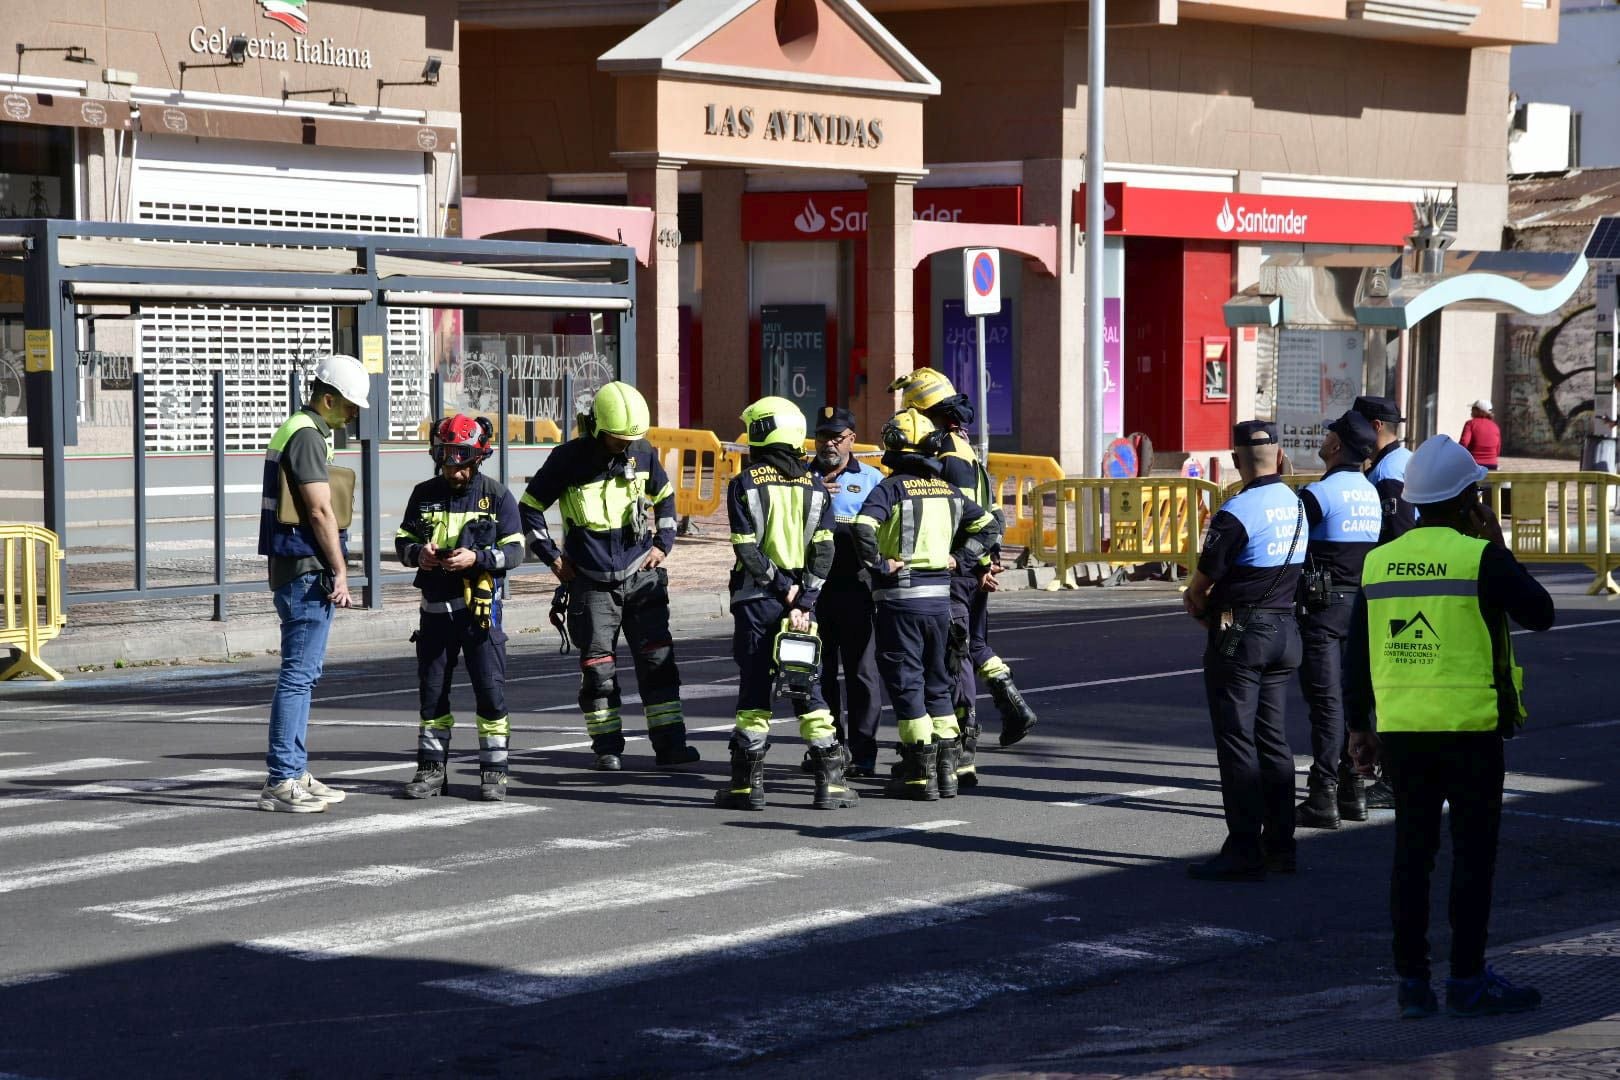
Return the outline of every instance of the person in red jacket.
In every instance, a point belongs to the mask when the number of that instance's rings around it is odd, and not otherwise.
[[[1459,441],[1460,445],[1468,450],[1478,464],[1493,472],[1498,469],[1501,444],[1501,431],[1493,417],[1492,403],[1481,398],[1472,404],[1471,419],[1464,424]]]

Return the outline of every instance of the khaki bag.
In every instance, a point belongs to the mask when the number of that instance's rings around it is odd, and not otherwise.
[[[351,469],[334,465],[328,467],[332,509],[339,529],[349,529],[352,519],[356,472]],[[277,502],[277,521],[281,524],[291,526],[301,524],[300,511],[302,500],[294,495],[285,468],[278,468],[280,479],[280,490]]]

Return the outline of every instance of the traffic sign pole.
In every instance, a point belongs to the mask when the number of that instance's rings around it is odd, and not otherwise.
[[[978,425],[978,455],[981,464],[987,462],[989,451],[989,382],[986,353],[987,349],[985,316],[999,313],[1001,306],[999,262],[999,249],[966,248],[963,260],[964,277],[963,282],[964,313],[975,318],[977,346],[977,380],[976,417]]]
[[[989,433],[988,401],[989,383],[986,353],[986,334],[985,317],[981,315],[976,318],[977,358],[978,446],[978,455],[981,465],[987,465],[989,453]]]

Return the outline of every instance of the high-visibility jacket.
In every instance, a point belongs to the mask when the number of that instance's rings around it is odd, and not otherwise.
[[[835,522],[831,498],[819,476],[808,471],[796,477],[787,476],[770,463],[750,462],[728,485],[727,502],[732,544],[738,558],[730,578],[731,605],[767,598],[783,600],[795,584],[801,589],[794,604],[811,611],[833,562]]]
[[[958,566],[983,572],[1000,533],[994,516],[937,473],[937,462],[919,458],[917,466],[928,474],[898,471],[883,480],[865,501],[853,527],[857,549],[872,576],[874,599],[880,603],[928,601],[931,606],[948,611],[950,589],[948,561],[955,557]],[[903,564],[896,574],[888,573],[885,562],[892,559]]]
[[[289,526],[277,521],[277,507],[280,491],[281,456],[288,443],[297,432],[307,429],[321,430],[314,414],[307,410],[300,410],[284,421],[273,435],[267,448],[262,475],[261,509],[258,551],[260,555],[299,559],[320,557],[311,536],[304,524]],[[331,464],[336,455],[330,430],[324,436],[327,464]],[[347,555],[347,530],[339,530],[340,549]]]
[[[414,487],[396,535],[396,550],[403,566],[418,568],[412,584],[422,591],[421,609],[433,613],[452,612],[464,606],[463,581],[486,574],[496,580],[523,562],[524,538],[517,502],[508,489],[494,478],[476,472],[465,490],[457,492],[443,476],[435,476]],[[464,546],[475,553],[475,565],[459,574],[444,570],[427,571],[420,568],[421,550],[429,542],[442,551]]]
[[[1445,527],[1419,527],[1370,552],[1363,567],[1363,590],[1367,607],[1369,661],[1380,732],[1450,732],[1497,731],[1503,720],[1515,725],[1523,723],[1522,670],[1515,662],[1504,614],[1491,624],[1479,606],[1479,566],[1488,542]]]
[[[606,584],[626,580],[639,569],[654,545],[667,553],[674,545],[676,524],[674,490],[656,451],[643,439],[633,443],[623,454],[609,455],[596,437],[578,437],[553,450],[531,480],[519,502],[523,526],[529,538],[529,549],[547,566],[553,565],[559,554],[565,555],[583,577]],[[560,504],[565,536],[560,549],[552,539],[544,514],[553,503]]]

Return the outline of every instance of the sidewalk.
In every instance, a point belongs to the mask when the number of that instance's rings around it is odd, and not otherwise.
[[[1118,1080],[1129,1078],[1218,1077],[1234,1080],[1303,1080],[1308,1077],[1330,1077],[1336,1080],[1379,1080],[1391,1076],[1453,1080],[1496,1076],[1532,1080],[1620,1076],[1620,923],[1608,923],[1492,950],[1491,962],[1513,981],[1541,989],[1546,999],[1539,1010],[1514,1016],[1460,1020],[1443,1014],[1420,1021],[1401,1021],[1396,1014],[1394,985],[1350,988],[1350,1001],[1313,1009],[1301,1003],[1276,1015],[1302,1017],[1171,1050],[1152,1051],[1129,1058],[1088,1053],[1085,1046],[1009,1066],[953,1071],[937,1075],[963,1080]],[[1222,1026],[1218,1009],[1209,1026]],[[1254,1029],[1251,1012],[1242,1026]]]

